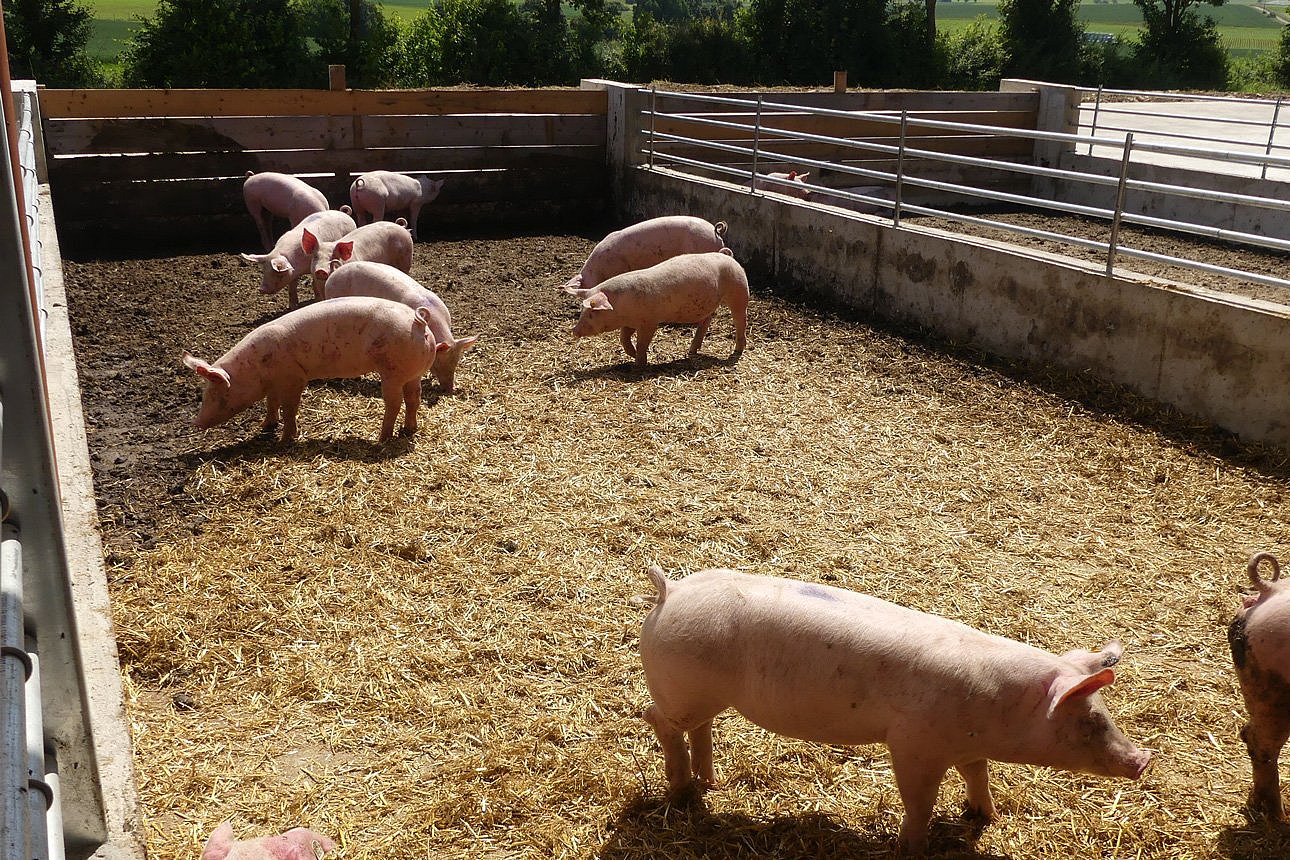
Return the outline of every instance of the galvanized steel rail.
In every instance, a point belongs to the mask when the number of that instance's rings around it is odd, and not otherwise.
[[[901,213],[921,214],[1105,252],[1110,273],[1118,256],[1153,261],[1276,287],[1290,287],[1290,280],[1200,262],[1120,245],[1118,236],[1120,223],[1174,231],[1233,243],[1279,251],[1290,251],[1290,240],[1124,211],[1125,191],[1179,196],[1290,213],[1290,200],[1217,191],[1127,178],[1127,168],[1131,152],[1144,151],[1255,164],[1290,168],[1290,157],[1206,149],[1174,144],[1142,143],[1129,133],[1123,138],[1050,132],[910,117],[907,111],[847,111],[768,102],[760,95],[756,101],[721,96],[663,91],[652,89],[649,108],[641,112],[649,126],[642,129],[650,169],[671,164],[737,177],[753,190],[778,185],[809,189],[814,200],[836,198],[890,210],[893,224],[899,228]],[[907,129],[912,127],[1060,142],[1073,148],[1078,144],[1113,146],[1123,151],[1120,176],[1107,176],[1002,160],[926,150],[909,145]],[[1117,188],[1116,206],[1112,210],[908,175],[904,164],[911,158]],[[906,186],[1108,220],[1112,228],[1111,242],[1102,242],[934,208],[900,202]],[[767,110],[875,121],[893,125],[898,144],[886,144],[778,128]],[[893,186],[895,199],[773,178],[757,169],[762,161],[777,161],[829,170]],[[897,162],[896,173],[778,152],[775,143],[789,140],[822,143],[893,157]],[[658,117],[674,117],[696,125],[752,134],[751,146],[656,131]],[[734,106],[756,114],[753,123],[685,112],[667,113],[658,110],[658,103],[669,99]],[[659,151],[658,143],[678,143],[691,147],[748,156],[752,170]]]

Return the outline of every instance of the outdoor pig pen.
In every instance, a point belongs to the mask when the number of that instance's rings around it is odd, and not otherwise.
[[[1090,379],[1004,364],[905,332],[884,331],[755,279],[748,351],[732,366],[729,315],[720,311],[698,362],[684,361],[687,333],[661,331],[647,371],[632,369],[613,336],[570,342],[576,304],[557,290],[590,249],[597,234],[448,237],[426,233],[411,271],[453,308],[455,333],[481,335],[461,364],[456,395],[436,398],[429,382],[418,436],[375,444],[381,409],[375,379],[311,385],[301,409],[301,441],[285,446],[258,436],[255,410],[205,435],[190,428],[200,385],[177,361],[185,349],[210,358],[286,306],[284,297],[257,294],[258,272],[229,254],[65,263],[149,855],[196,856],[205,837],[225,818],[247,836],[305,823],[339,839],[343,857],[881,857],[893,851],[901,807],[884,747],[839,748],[775,737],[728,713],[715,723],[720,790],[676,805],[665,800],[661,752],[639,712],[649,703],[636,649],[651,562],[675,576],[709,566],[731,566],[856,589],[1058,651],[1122,639],[1127,654],[1106,701],[1122,730],[1155,753],[1155,765],[1138,784],[1009,764],[991,767],[1000,816],[972,844],[957,774],[946,777],[932,830],[932,851],[1014,857],[1284,856],[1290,838],[1241,814],[1250,768],[1237,734],[1243,713],[1225,638],[1252,549],[1286,550],[1285,456],[1249,446]]]

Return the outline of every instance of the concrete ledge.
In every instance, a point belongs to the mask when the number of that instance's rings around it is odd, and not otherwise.
[[[914,324],[997,355],[1051,364],[1117,383],[1250,440],[1290,448],[1290,308],[1118,271],[1109,279],[1101,269],[1077,260],[915,226],[895,229],[889,220],[746,190],[719,180],[700,180],[671,171],[636,168],[626,171],[623,220],[636,220],[667,214],[690,214],[730,223],[727,240],[754,280],[769,278],[841,300],[878,319]]]
[[[45,362],[62,508],[64,539],[70,575],[75,628],[78,633],[88,715],[103,802],[107,841],[99,847],[69,852],[69,857],[86,856],[116,860],[141,860],[145,855],[138,829],[138,800],[132,760],[132,748],[125,715],[119,663],[111,615],[79,381],[69,323],[62,267],[48,186],[40,186],[39,208],[43,246],[43,280],[47,310]]]

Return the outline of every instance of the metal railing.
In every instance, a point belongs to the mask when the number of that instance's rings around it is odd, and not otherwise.
[[[1032,130],[923,118],[905,111],[857,112],[774,103],[759,95],[756,100],[654,90],[642,114],[644,145],[640,151],[649,167],[672,166],[735,178],[756,193],[761,188],[779,189],[814,202],[839,200],[889,214],[897,228],[905,214],[923,215],[1104,252],[1108,274],[1121,258],[1142,259],[1276,287],[1290,287],[1290,280],[1168,255],[1121,244],[1119,233],[1123,224],[1166,230],[1258,248],[1290,252],[1290,240],[1144,214],[1124,208],[1127,191],[1183,197],[1290,213],[1290,200],[1132,179],[1127,174],[1133,153],[1146,152],[1290,168],[1290,156],[1207,149],[1178,144],[1139,141],[1131,132],[1122,138]],[[1115,147],[1122,159],[1118,176],[1100,175],[995,158],[957,154],[918,147],[920,138],[909,136],[913,128],[937,130],[954,134],[1057,142],[1072,150],[1081,143]],[[906,201],[910,189],[935,192],[962,200],[986,201],[1101,219],[1110,225],[1110,240],[1103,242]],[[1027,176],[1113,188],[1115,204],[1110,207],[1084,205],[921,175],[917,169],[931,165],[966,167],[1005,176]],[[788,130],[766,111],[859,119],[892,126],[893,143]],[[868,186],[856,191],[776,177],[760,170],[765,163],[793,164],[867,181]],[[754,119],[747,121],[660,110],[668,99],[742,107]],[[873,159],[875,166],[861,166],[840,160],[805,157],[782,149],[784,140],[829,144],[857,159]],[[731,132],[725,141],[657,130],[659,118]],[[682,145],[693,150],[741,156],[741,162],[730,163],[669,152],[669,145]]]
[[[1180,94],[1164,92],[1110,89],[1099,87],[1083,91],[1082,96],[1086,104],[1091,97],[1088,123],[1084,122],[1082,110],[1078,130],[1088,129],[1089,136],[1096,136],[1098,132],[1121,132],[1169,140],[1200,141],[1213,146],[1260,152],[1264,155],[1290,154],[1290,142],[1277,142],[1278,131],[1290,132],[1290,127],[1282,123],[1284,94],[1272,99]],[[1142,105],[1155,102],[1222,105],[1261,109],[1267,115],[1256,118],[1223,116],[1215,112],[1201,114],[1142,109]],[[1260,130],[1259,141],[1213,133],[1214,126],[1235,131],[1241,129]],[[1171,120],[1169,129],[1151,128],[1145,120]],[[1259,178],[1266,178],[1268,162],[1263,162]],[[1092,153],[1093,145],[1090,141],[1087,152]]]

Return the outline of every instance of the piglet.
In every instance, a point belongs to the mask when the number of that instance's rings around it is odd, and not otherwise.
[[[344,212],[331,210],[310,215],[282,236],[272,250],[264,254],[239,254],[242,260],[259,265],[262,270],[261,293],[272,294],[288,288],[289,306],[293,308],[299,304],[297,283],[309,270],[310,256],[304,249],[304,236],[307,231],[318,243],[338,240],[356,229],[351,217]]]
[[[597,289],[581,301],[582,311],[573,331],[575,338],[593,335],[618,328],[623,348],[639,367],[647,365],[647,350],[659,325],[666,323],[698,325],[688,354],[691,359],[696,356],[718,306],[724,305],[731,310],[737,344],[730,360],[737,360],[745,348],[749,286],[745,272],[727,248],[719,252],[678,255],[648,268],[617,275],[601,283]]]
[[[328,299],[345,296],[372,296],[402,303],[413,309],[425,309],[429,314],[430,326],[440,349],[432,370],[444,393],[452,393],[454,389],[455,370],[464,352],[476,343],[477,337],[473,336],[457,339],[451,333],[451,313],[438,295],[424,287],[404,272],[379,262],[361,261],[340,265],[333,261],[333,273],[326,282],[325,295]]]
[[[596,245],[579,272],[564,285],[566,291],[580,299],[590,296],[603,281],[621,273],[647,268],[679,254],[713,252],[723,249],[727,226],[725,222],[712,223],[694,216],[664,216],[646,220],[609,234]]]
[[[812,189],[805,184],[811,174],[807,172],[801,173],[795,171],[787,172],[771,172],[748,183],[753,189],[769,191],[800,199],[808,199],[812,194]]]
[[[391,211],[407,211],[409,227],[412,237],[416,239],[419,214],[422,207],[437,198],[444,184],[444,180],[435,180],[425,175],[415,177],[388,171],[379,170],[361,174],[350,186],[350,199],[356,221],[361,224],[381,220]]]
[[[393,222],[379,221],[359,227],[334,241],[322,241],[306,228],[302,238],[302,250],[311,257],[312,284],[315,299],[323,299],[325,292],[325,284],[333,266],[351,261],[373,261],[387,264],[408,273],[412,265],[413,242],[405,220],[400,218]]]
[[[335,849],[335,844],[331,839],[315,831],[304,828],[293,828],[280,835],[267,836],[244,840],[235,840],[231,823],[225,821],[209,836],[200,860],[314,860]]]
[[[1277,559],[1269,552],[1252,554],[1247,563],[1247,574],[1258,594],[1247,596],[1228,630],[1230,648],[1249,718],[1240,733],[1252,762],[1253,784],[1249,802],[1250,811],[1278,820],[1285,816],[1279,785],[1278,759],[1290,733],[1290,585],[1279,581],[1280,568]],[[1265,580],[1259,574],[1259,566],[1266,561],[1272,569],[1271,580]]]
[[[653,726],[664,753],[666,774],[672,791],[681,791],[695,778],[703,785],[713,785],[712,717],[731,707],[766,730],[805,740],[846,745],[886,742],[905,811],[900,833],[901,846],[916,854],[925,850],[930,819],[940,783],[949,767],[956,767],[966,782],[968,812],[989,818],[995,813],[986,770],[990,759],[1135,779],[1145,771],[1151,755],[1128,741],[1115,726],[1097,691],[1112,683],[1123,648],[1111,641],[1099,654],[1079,649],[1060,656],[939,617],[838,588],[723,569],[705,570],[671,583],[656,566],[648,573],[658,593],[656,605],[644,621],[640,639],[641,658],[653,703],[643,716]]]
[[[295,227],[310,214],[329,210],[329,205],[324,194],[296,177],[288,174],[272,172],[255,173],[248,170],[242,189],[245,204],[258,229],[264,250],[270,250],[274,245],[269,229],[272,218],[276,216],[289,222],[290,227]]]
[[[325,378],[351,378],[374,372],[380,375],[385,412],[379,441],[390,440],[401,403],[406,405],[404,431],[415,433],[421,393],[421,378],[434,364],[438,348],[431,328],[431,314],[427,308],[414,309],[389,300],[367,297],[353,297],[309,304],[255,328],[213,364],[184,353],[183,363],[206,380],[202,403],[193,425],[203,430],[223,423],[261,400],[267,400],[262,432],[272,432],[278,425],[281,410],[284,442],[297,437],[296,417],[302,393],[310,380]]]

